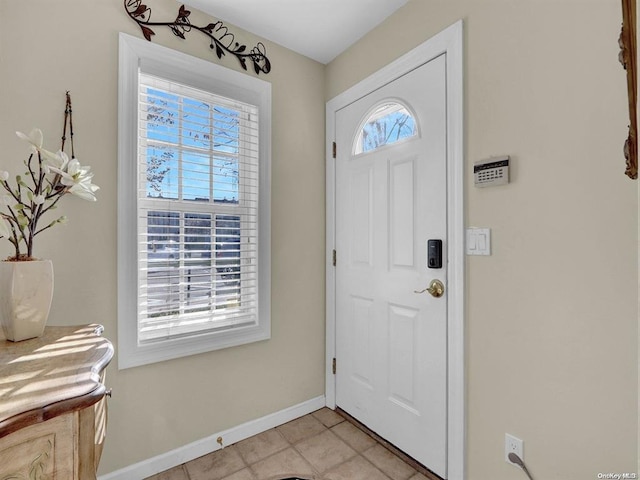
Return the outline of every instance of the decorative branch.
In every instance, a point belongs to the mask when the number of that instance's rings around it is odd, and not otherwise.
[[[637,179],[638,175],[638,156],[637,133],[637,78],[636,55],[636,13],[635,0],[622,0],[622,5],[623,21],[621,33],[619,39],[619,43],[621,50],[619,54],[619,60],[626,71],[629,112],[629,130],[628,137],[624,146],[624,153],[626,160],[626,169],[625,174],[632,179]]]
[[[33,129],[28,135],[16,131],[18,137],[28,142],[32,152],[24,163],[27,170],[25,178],[20,175],[15,176],[15,189],[9,181],[10,176],[9,172],[0,170],[0,189],[7,192],[2,198],[6,211],[0,211],[0,237],[4,237],[14,246],[15,254],[6,260],[13,261],[26,261],[33,260],[34,242],[37,235],[57,224],[67,223],[66,216],[61,216],[44,227],[38,226],[44,214],[55,208],[61,197],[69,193],[90,201],[96,201],[95,192],[100,188],[92,183],[93,174],[88,166],[82,166],[74,156],[70,159],[63,150],[68,128],[71,132],[71,143],[73,151],[72,111],[70,94],[67,92],[61,151],[54,153],[42,148],[43,134],[39,129]]]
[[[124,0],[124,7],[128,15],[140,26],[143,35],[149,42],[155,33],[151,27],[166,26],[179,38],[186,39],[185,34],[194,29],[207,36],[210,40],[210,48],[214,50],[219,60],[228,53],[236,57],[244,70],[247,70],[247,59],[251,61],[256,74],[269,74],[272,65],[266,55],[266,49],[263,43],[259,42],[247,53],[247,47],[235,41],[235,37],[221,21],[210,23],[203,27],[191,24],[189,17],[191,13],[183,4],[179,9],[176,20],[167,22],[151,22],[151,9],[140,0]]]

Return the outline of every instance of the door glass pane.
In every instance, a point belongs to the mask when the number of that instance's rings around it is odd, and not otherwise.
[[[404,139],[413,137],[417,135],[417,131],[415,119],[404,105],[397,103],[385,103],[374,110],[365,122],[357,138],[354,153],[356,154],[369,152],[386,145],[392,144]]]

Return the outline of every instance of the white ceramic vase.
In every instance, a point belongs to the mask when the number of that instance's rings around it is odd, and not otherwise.
[[[0,319],[5,337],[14,342],[42,336],[49,314],[53,293],[53,266],[51,260],[15,261],[0,261]]]

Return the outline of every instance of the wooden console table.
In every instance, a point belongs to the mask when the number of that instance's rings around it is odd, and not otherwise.
[[[0,339],[0,480],[16,479],[35,480],[95,480],[106,429],[106,396],[111,394],[104,386],[104,371],[114,354],[112,343],[101,336],[103,329],[99,324],[76,327],[47,327],[42,337],[15,343]]]

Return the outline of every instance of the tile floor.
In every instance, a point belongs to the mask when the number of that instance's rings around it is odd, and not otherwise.
[[[311,480],[427,480],[431,478],[420,473],[362,431],[330,409],[324,408],[313,413],[235,444],[151,477],[145,480],[273,480],[297,475]]]

